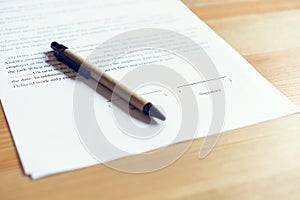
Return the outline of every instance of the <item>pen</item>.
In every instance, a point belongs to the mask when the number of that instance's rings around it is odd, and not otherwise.
[[[165,120],[165,116],[150,102],[146,100],[141,96],[131,90],[123,84],[112,77],[104,71],[95,65],[87,62],[81,57],[63,45],[56,42],[51,42],[51,46],[57,59],[67,65],[75,71],[80,73],[87,79],[91,78],[97,81],[97,82],[116,94],[124,100],[125,100],[130,104],[142,112],[150,117],[157,118],[161,120]]]

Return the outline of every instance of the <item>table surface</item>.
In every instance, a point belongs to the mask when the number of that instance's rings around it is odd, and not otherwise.
[[[35,181],[24,175],[10,133],[1,105],[0,108],[0,198],[4,200],[9,199],[81,199],[85,198],[94,199],[226,199],[300,199],[300,125],[300,115],[296,114],[223,133],[213,151],[204,159],[198,159],[198,153],[203,139],[196,140],[182,157],[170,166],[156,172],[143,174],[130,174],[117,171],[101,165],[56,175]],[[185,4],[250,62],[259,72],[297,105],[300,107],[300,0],[184,0]]]

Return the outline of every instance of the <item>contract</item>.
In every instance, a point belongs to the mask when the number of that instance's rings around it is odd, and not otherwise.
[[[39,1],[0,2],[0,51],[1,57],[0,66],[0,97],[19,156],[25,173],[33,178],[38,178],[57,173],[112,161],[116,159],[138,155],[184,141],[190,141],[196,138],[208,136],[298,112],[298,108],[254,69],[249,63],[178,0],[162,0],[142,1],[130,0],[92,1],[45,0]],[[79,76],[67,66],[56,59],[50,47],[52,41],[63,43],[95,64],[155,104],[160,106],[166,116],[166,121],[158,121],[142,117],[137,110],[131,108],[115,96],[91,81]],[[156,166],[149,171],[165,166]],[[172,152],[163,157],[168,159]],[[135,172],[129,167],[124,170]]]

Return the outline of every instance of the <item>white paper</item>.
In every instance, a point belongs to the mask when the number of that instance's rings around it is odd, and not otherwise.
[[[1,61],[0,75],[1,79],[0,96],[4,109],[25,173],[36,179],[48,175],[89,166],[100,163],[82,145],[74,119],[73,97],[75,84],[79,84],[88,91],[93,92],[90,88],[83,83],[69,78],[75,75],[68,67],[57,62],[52,54],[44,54],[50,50],[50,43],[56,40],[68,46],[84,56],[88,56],[95,47],[115,35],[131,30],[145,28],[154,28],[171,30],[190,37],[201,46],[210,57],[220,73],[224,88],[223,92],[226,98],[226,117],[222,131],[241,127],[297,112],[298,108],[266,80],[247,62],[180,2],[176,0],[152,1],[115,0],[107,2],[91,1],[87,2],[77,1],[49,1],[0,2],[0,14],[1,34],[0,45]],[[133,154],[141,153],[174,143],[193,138],[184,138],[174,141],[182,120],[180,116],[181,111],[177,101],[167,89],[154,84],[137,90],[141,94],[153,91],[159,91],[146,96],[150,101],[160,105],[164,110],[167,116],[167,121],[148,126],[149,130],[161,128],[160,133],[156,136],[146,140],[135,139],[123,133],[115,123],[110,104],[102,95],[94,94],[94,106],[95,116],[100,127],[106,134],[107,139],[117,147]],[[199,84],[192,87],[197,98],[199,114],[199,125],[196,138],[206,136],[211,120],[212,115],[210,95],[206,95],[207,89],[205,85]],[[156,63],[172,66],[190,82],[201,81],[203,77],[196,76],[188,63],[179,58]],[[108,151],[105,162],[119,158],[126,155],[113,153]],[[117,70],[109,73],[118,78],[123,77],[129,70]],[[57,70],[52,65],[60,66],[61,70]],[[142,125],[138,120],[132,119],[136,123]],[[125,114],[120,117],[129,118]],[[148,56],[151,52],[144,51]]]

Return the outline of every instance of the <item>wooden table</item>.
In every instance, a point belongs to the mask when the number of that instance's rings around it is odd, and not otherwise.
[[[289,199],[300,199],[300,114],[289,116],[224,133],[216,146],[209,156],[202,160],[198,159],[198,152],[203,139],[196,140],[186,153],[180,159],[170,166],[157,172],[137,175],[119,172],[102,165],[65,173],[34,181],[24,175],[1,107],[0,112],[0,200],[15,199],[39,199],[130,199]],[[300,107],[300,0],[183,0],[191,9],[240,53],[265,77]]]

